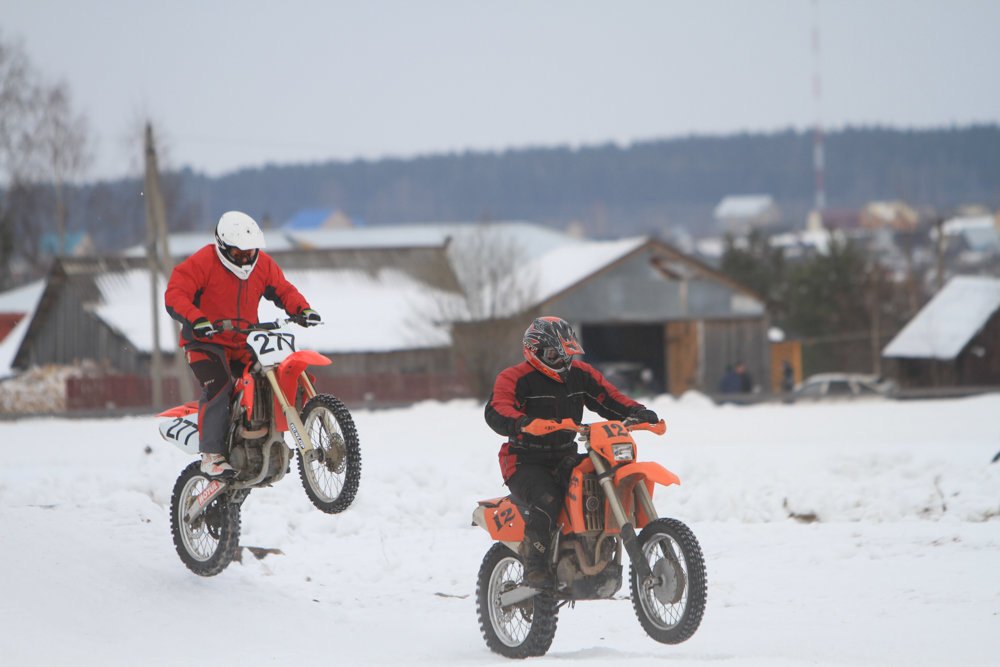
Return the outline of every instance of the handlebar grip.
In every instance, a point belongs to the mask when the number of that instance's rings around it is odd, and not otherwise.
[[[535,419],[528,423],[521,431],[533,435],[540,436],[560,430],[578,430],[577,424],[571,418],[566,418],[560,421],[540,419]]]
[[[661,419],[658,423],[652,424],[645,422],[640,422],[628,425],[627,427],[629,431],[638,430],[646,430],[652,432],[657,435],[663,435],[666,431],[665,421]]]

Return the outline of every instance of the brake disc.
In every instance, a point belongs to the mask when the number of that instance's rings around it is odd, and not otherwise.
[[[679,562],[672,558],[661,558],[650,568],[656,582],[651,588],[654,595],[661,604],[675,604],[680,601],[685,591],[686,579]]]

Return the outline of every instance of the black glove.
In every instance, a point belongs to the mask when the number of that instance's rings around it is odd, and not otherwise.
[[[204,338],[209,339],[219,332],[207,318],[203,317],[196,320],[193,324],[193,333],[196,338]]]
[[[654,424],[659,422],[659,418],[655,412],[656,411],[644,408],[636,411],[630,415],[631,418],[640,423],[644,422],[647,423]]]
[[[299,314],[303,326],[314,326],[321,323],[321,317],[314,309],[304,309]]]
[[[528,425],[533,419],[525,415],[522,415],[516,419],[515,426],[515,431],[514,435],[517,435],[523,432],[524,427]]]
[[[577,453],[565,456],[556,466],[553,470],[553,475],[564,487],[568,486],[574,468],[584,459],[589,455]]]

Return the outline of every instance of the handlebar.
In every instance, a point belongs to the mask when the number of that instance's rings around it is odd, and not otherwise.
[[[247,320],[241,318],[216,320],[212,324],[220,331],[232,331],[243,334],[248,334],[257,331],[269,331],[278,329],[290,323],[294,323],[305,327],[304,318],[293,316],[286,318],[280,318],[274,321],[266,322],[252,323]],[[246,326],[239,326],[239,323],[246,323]]]
[[[585,436],[589,434],[590,424],[576,424],[571,418],[566,418],[560,421],[540,419],[534,419],[523,428],[523,432],[533,435],[539,436],[561,430],[570,430],[575,431]],[[644,430],[652,432],[657,435],[663,435],[667,429],[663,419],[653,425],[646,422],[635,422],[627,419],[621,423],[628,431],[639,430]]]

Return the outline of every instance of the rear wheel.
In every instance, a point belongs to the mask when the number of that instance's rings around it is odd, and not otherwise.
[[[492,546],[485,556],[478,575],[477,588],[477,610],[481,630],[488,646],[492,651],[509,658],[522,658],[545,655],[550,646],[556,630],[558,609],[555,599],[548,595],[539,594],[529,599],[504,607],[500,603],[500,594],[515,588],[521,584],[523,569],[520,558],[504,544],[497,543]]]
[[[684,523],[674,519],[657,519],[644,527],[638,538],[639,549],[649,566],[652,576],[649,582],[639,583],[636,568],[631,567],[631,596],[634,608],[641,625],[650,637],[661,643],[678,644],[690,638],[699,627],[706,603],[707,583],[704,559],[696,537]]]
[[[240,503],[230,501],[225,491],[217,497],[192,521],[188,521],[186,516],[190,508],[196,504],[200,495],[218,480],[208,477],[201,472],[200,462],[195,461],[185,468],[175,483],[171,500],[171,529],[176,550],[182,561],[193,572],[202,576],[214,576],[226,568],[236,555],[240,531]]]
[[[350,506],[357,492],[360,480],[361,462],[360,447],[356,428],[347,407],[336,397],[326,394],[318,394],[304,405],[301,417],[314,449],[304,458],[299,451],[299,472],[305,492],[316,507],[326,513],[338,513]]]

